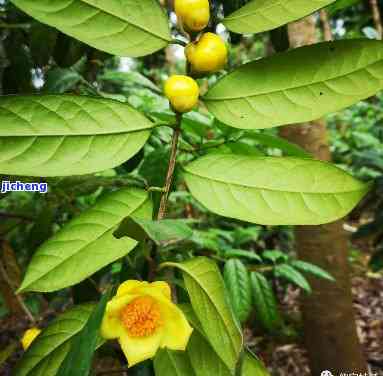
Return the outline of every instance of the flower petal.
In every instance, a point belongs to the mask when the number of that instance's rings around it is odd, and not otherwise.
[[[173,350],[178,350],[183,351],[185,350],[193,330],[186,319],[183,313],[175,304],[171,303],[171,305],[166,306],[161,303],[161,310],[164,316],[164,334],[161,343],[161,347],[166,347]]]
[[[119,337],[125,333],[125,330],[121,322],[120,317],[120,312],[122,308],[126,306],[126,305],[137,296],[131,295],[125,295],[121,297],[115,297],[110,301],[108,302],[103,319],[101,326],[101,336],[106,339],[114,339]]]
[[[39,328],[35,327],[28,329],[24,334],[21,340],[21,342],[22,346],[25,351],[29,348],[32,343],[41,332],[41,331]]]
[[[146,292],[156,300],[160,306],[162,321],[163,319],[163,337],[161,343],[161,347],[166,347],[170,349],[183,351],[185,350],[193,330],[189,324],[183,312],[173,303],[167,299],[160,293],[157,291],[151,290]]]
[[[142,286],[141,290],[143,294],[144,293],[147,293],[148,290],[150,291],[158,293],[163,295],[167,300],[171,301],[171,289],[168,283],[167,283],[163,281],[156,281],[152,283],[151,283],[147,286]]]
[[[119,287],[116,294],[116,297],[120,297],[127,294],[132,293],[137,293],[137,292],[140,288],[148,286],[149,284],[148,282],[135,280],[129,280],[124,282],[123,282]]]
[[[155,355],[157,351],[160,346],[163,333],[163,329],[158,329],[152,336],[144,337],[131,337],[127,335],[122,336],[118,339],[122,349],[128,361],[129,367],[131,367],[136,364],[143,361],[151,358]]]
[[[101,336],[105,339],[114,339],[119,337],[124,334],[125,330],[123,325],[118,317],[106,314],[103,319],[100,330]]]

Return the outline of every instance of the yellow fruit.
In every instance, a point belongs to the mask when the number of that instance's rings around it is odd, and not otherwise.
[[[210,17],[210,6],[208,0],[175,0],[175,10],[177,17],[187,31],[193,31],[197,32],[202,30],[208,25]]]
[[[22,346],[25,351],[29,348],[32,343],[41,332],[41,331],[39,328],[35,327],[28,329],[24,334],[21,340],[21,342]]]
[[[178,75],[172,75],[166,82],[164,87],[164,91],[166,96],[169,100],[172,107],[176,112],[182,113],[191,111],[194,106],[198,103],[199,93],[199,87],[195,80],[190,77],[186,76]]]
[[[200,73],[211,73],[219,71],[226,65],[228,52],[224,41],[216,34],[208,32],[202,35],[198,42],[189,44],[184,51],[187,59],[191,65],[193,72]]]

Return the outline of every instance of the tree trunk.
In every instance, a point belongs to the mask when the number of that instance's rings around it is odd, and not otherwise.
[[[321,279],[310,278],[313,293],[309,296],[304,296],[302,303],[305,342],[309,355],[310,366],[313,376],[320,376],[323,370],[329,370],[336,376],[343,372],[350,373],[355,372],[364,374],[367,370],[367,365],[362,352],[357,335],[352,300],[348,259],[348,239],[343,229],[342,221],[320,226],[297,226],[295,230],[297,252],[300,259],[319,266],[326,270],[336,278],[336,283],[327,282]],[[313,154],[316,158],[327,161],[331,159],[328,143],[326,126],[323,119],[305,124],[288,126],[281,128],[280,135],[297,144]],[[291,47],[297,47],[317,42],[316,34],[315,21],[314,17],[308,17],[289,26],[289,38]]]
[[[370,0],[370,4],[372,12],[375,28],[378,34],[378,38],[381,39],[382,39],[383,34],[383,30],[381,20],[381,16],[380,11],[377,0]]]

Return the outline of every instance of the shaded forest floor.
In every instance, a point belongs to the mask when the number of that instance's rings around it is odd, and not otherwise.
[[[372,373],[379,376],[383,376],[383,277],[379,278],[375,278],[355,276],[352,280],[354,304],[357,320],[357,328],[359,337],[361,342]],[[273,341],[266,346],[267,350],[261,355],[271,371],[273,376],[311,376],[308,365],[307,355],[303,346],[295,341],[288,343],[277,344]],[[292,316],[299,316],[299,290],[295,288],[289,288],[287,294],[285,293],[281,299],[281,303],[285,311]]]

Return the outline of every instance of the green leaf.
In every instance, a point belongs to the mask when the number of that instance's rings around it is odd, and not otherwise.
[[[79,283],[97,271],[127,254],[137,245],[137,241],[127,237],[116,239],[113,234],[125,217],[132,216],[151,218],[152,212],[152,207],[146,192],[136,189],[126,188],[104,196],[96,205],[68,223],[57,233],[37,250],[33,257],[19,291],[32,291],[49,292],[61,289]]]
[[[229,293],[231,305],[232,305],[234,312],[241,323],[245,322],[248,318],[252,309],[252,302],[250,278],[249,273],[245,265],[239,260],[232,259],[225,263],[224,272],[224,279]]]
[[[59,368],[70,348],[70,342],[77,333],[79,333],[87,321],[95,305],[87,305],[77,306],[61,315],[46,328],[36,339],[32,344],[19,363],[15,372],[15,376],[55,376]]]
[[[0,369],[1,369],[6,361],[15,353],[19,346],[19,342],[15,340],[10,343],[4,348],[3,347],[0,351]]]
[[[133,220],[142,228],[149,238],[153,240],[157,245],[161,246],[165,246],[179,242],[190,238],[193,234],[192,229],[186,224],[184,220],[178,220],[166,219],[159,221],[155,221],[137,218]]]
[[[240,155],[257,156],[264,156],[265,154],[259,150],[254,146],[252,146],[244,142],[238,141],[236,142],[229,142],[216,148],[211,148],[207,149],[208,153],[212,153],[225,154],[223,153]]]
[[[98,77],[99,80],[107,81],[116,84],[120,84],[120,85],[129,87],[134,86],[144,87],[152,90],[158,93],[161,93],[161,90],[154,83],[141,73],[134,71],[124,72],[108,70]]]
[[[195,374],[193,370],[186,352],[180,352],[172,351],[165,349],[161,349],[156,355],[154,362],[155,376],[167,376],[171,375],[178,376],[194,376]]]
[[[55,176],[78,175],[102,171],[119,165],[133,156],[142,148],[149,137],[152,123],[140,113],[128,105],[112,100],[82,96],[60,95],[49,95],[47,96],[10,96],[2,98],[0,105],[0,174],[36,176]]]
[[[171,39],[168,23],[168,19],[156,0],[130,0],[126,1],[114,0],[103,1],[95,0],[11,0],[15,5],[34,18],[56,28],[66,34],[86,43],[91,46],[114,55],[134,57],[148,55],[166,46]]]
[[[187,348],[187,352],[192,366],[194,370],[195,376],[231,376],[232,374],[226,366],[218,356],[209,343],[198,331],[194,331],[191,337]]]
[[[223,24],[231,31],[244,34],[257,33],[271,30],[283,25],[299,19],[311,14],[335,1],[333,0],[253,0],[224,19]]]
[[[245,136],[257,141],[262,145],[272,148],[276,148],[282,150],[285,155],[303,158],[312,158],[312,155],[297,145],[289,142],[284,138],[264,133],[260,133],[250,132]]]
[[[285,264],[281,264],[283,265],[279,265],[275,266],[274,271],[276,277],[282,278],[288,281],[289,282],[293,283],[304,290],[309,293],[311,293],[311,288],[305,277],[299,272],[295,269],[289,265]]]
[[[260,273],[256,272],[251,272],[251,282],[253,297],[254,306],[255,308],[257,321],[260,323],[263,328],[271,332],[276,332],[282,325],[282,320],[278,310],[278,308],[273,289],[268,280]]]
[[[276,262],[282,261],[286,262],[289,258],[289,256],[285,253],[281,251],[277,250],[267,250],[262,253],[262,257],[265,259],[272,261],[274,263],[278,263]]]
[[[223,251],[223,256],[226,258],[235,258],[242,257],[253,261],[262,262],[262,258],[257,254],[253,252],[248,250],[238,249],[228,248]]]
[[[383,43],[379,41],[356,39],[322,43],[303,47],[245,64],[219,80],[208,92],[203,99],[209,110],[221,121],[233,127],[245,129],[253,129],[268,128],[288,124],[305,122],[315,120],[328,113],[337,111],[373,95],[383,88]]]
[[[185,177],[187,185],[194,197],[211,211],[219,215],[264,225],[311,225],[327,223],[343,217],[351,211],[368,190],[369,186],[355,179],[350,175],[332,164],[310,159],[301,159],[290,157],[251,157],[231,155],[217,155],[213,154],[200,158],[185,167]]]
[[[224,283],[219,270],[215,262],[204,257],[198,257],[183,263],[176,263],[168,262],[161,265],[166,266],[170,266],[178,268],[183,271],[184,280],[195,313],[200,321],[202,328],[214,350],[230,370],[234,372],[243,344],[242,335],[231,310],[226,296]]]
[[[62,364],[56,376],[88,376],[91,369],[93,355],[97,347],[99,336],[99,331],[107,303],[111,295],[111,290],[104,294],[100,301],[94,309],[85,325],[78,335],[73,339],[70,350]]]
[[[266,368],[258,358],[248,351],[247,351],[244,356],[244,357],[241,370],[241,376],[270,376],[270,374]]]
[[[71,90],[80,82],[82,81],[82,76],[77,72],[73,69],[67,68],[55,68],[48,71],[46,75],[46,80],[44,86],[44,92],[48,93],[57,94],[61,94]]]
[[[361,0],[337,0],[326,8],[326,9],[330,16],[334,15],[337,12],[343,9],[361,2]]]
[[[319,278],[325,279],[331,281],[335,281],[335,280],[328,272],[317,266],[313,264],[299,260],[294,260],[290,263],[294,268],[299,269],[305,272],[313,275]]]

